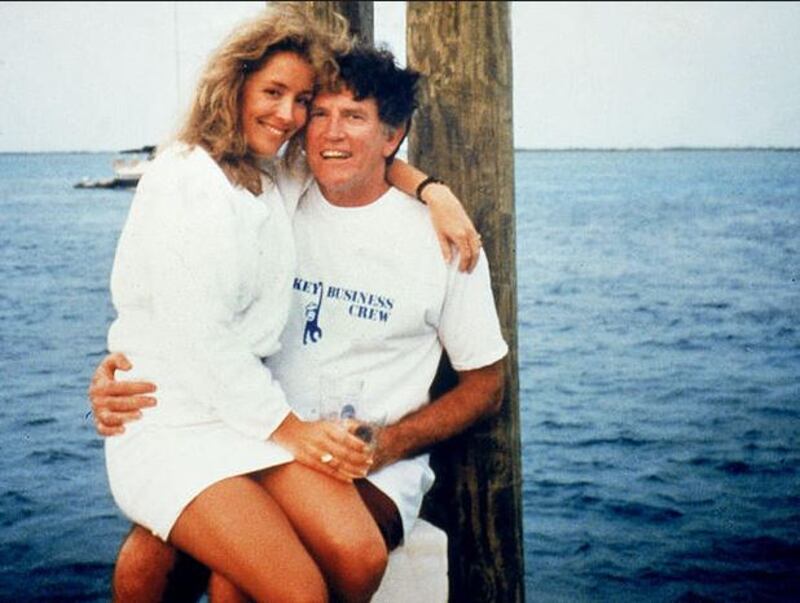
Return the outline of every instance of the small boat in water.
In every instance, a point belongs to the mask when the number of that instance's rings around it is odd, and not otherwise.
[[[125,183],[129,183],[135,185],[143,174],[149,164],[150,158],[146,159],[118,159],[113,161],[112,165],[115,174],[115,178]]]
[[[134,188],[154,157],[156,146],[145,146],[139,149],[132,149],[121,151],[120,154],[133,155],[138,155],[137,157],[123,158],[117,158],[112,163],[114,174],[113,178],[93,180],[86,178],[75,184],[74,188],[100,188],[105,189]]]

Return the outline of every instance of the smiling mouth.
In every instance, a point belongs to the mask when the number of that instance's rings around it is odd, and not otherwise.
[[[351,153],[344,151],[330,150],[326,150],[319,153],[323,159],[349,159],[352,155]]]
[[[259,125],[263,128],[277,136],[284,137],[288,135],[290,129],[283,128],[279,128],[268,123],[264,122],[260,120],[256,120]]]

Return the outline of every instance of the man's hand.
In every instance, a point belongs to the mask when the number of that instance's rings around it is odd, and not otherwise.
[[[133,381],[115,381],[115,370],[127,371],[133,367],[123,354],[115,353],[105,357],[98,366],[93,376],[88,392],[97,431],[100,435],[109,436],[124,433],[124,423],[142,418],[141,409],[156,406],[156,398],[146,395],[155,391],[156,387],[153,383]]]

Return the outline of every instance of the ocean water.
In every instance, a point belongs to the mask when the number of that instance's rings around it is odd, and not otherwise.
[[[523,441],[526,590],[532,601],[800,601],[800,281],[800,152],[696,152],[525,153],[516,155],[517,188],[520,368]]]
[[[528,601],[800,601],[800,178],[800,153],[760,151],[658,152],[518,152],[516,158],[519,324],[526,592]],[[128,528],[107,491],[101,443],[87,414],[86,390],[91,372],[105,351],[105,332],[113,315],[106,288],[116,240],[132,196],[131,192],[72,189],[80,178],[110,176],[111,155],[105,154],[0,155],[0,283],[0,601],[106,601],[117,547]]]

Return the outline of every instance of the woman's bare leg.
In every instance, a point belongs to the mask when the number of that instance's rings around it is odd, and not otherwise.
[[[301,542],[286,516],[273,498],[255,481],[247,477],[232,477],[216,483],[199,494],[183,511],[172,529],[170,540],[173,544],[234,583],[257,601],[305,602],[314,601],[327,601],[327,590],[320,570]]]
[[[326,576],[332,595],[352,603],[369,600],[378,588],[386,568],[388,553],[381,533],[354,486],[334,479],[295,462],[264,471],[259,477],[260,481],[288,517],[300,538]]]
[[[252,600],[246,595],[234,584],[220,574],[214,572],[209,580],[208,595],[210,603],[248,603]]]

